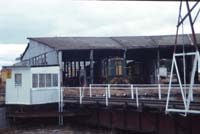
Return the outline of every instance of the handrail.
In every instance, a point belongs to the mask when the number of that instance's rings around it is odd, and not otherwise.
[[[109,104],[109,99],[112,98],[111,93],[112,93],[111,90],[115,91],[116,90],[120,91],[120,93],[127,93],[127,91],[130,96],[130,100],[131,99],[134,101],[136,101],[136,106],[139,107],[139,102],[141,95],[141,91],[139,94],[139,91],[147,90],[149,91],[154,90],[158,90],[152,94],[157,93],[158,97],[157,99],[160,100],[162,100],[163,90],[168,90],[169,86],[166,84],[91,84],[87,87],[62,87],[62,89],[80,89],[76,91],[80,92],[79,93],[79,103],[82,104],[83,102],[83,98],[87,96],[88,96],[88,93],[90,98],[92,98],[99,97],[99,93],[104,99],[105,96],[105,105],[108,106]],[[172,84],[172,88],[176,91],[178,91],[179,88],[180,90],[180,86],[177,84]],[[195,84],[194,87],[194,89],[200,89],[200,84]],[[95,90],[100,90],[104,91],[96,94],[94,94],[94,92]],[[190,90],[189,89],[189,84],[186,84],[186,89]],[[145,97],[149,97],[147,96],[143,96],[143,98]],[[144,95],[148,95],[148,93]],[[124,91],[125,89],[126,91]],[[88,92],[86,91],[90,91]],[[145,91],[144,93],[146,93]],[[166,92],[165,93],[166,95]]]

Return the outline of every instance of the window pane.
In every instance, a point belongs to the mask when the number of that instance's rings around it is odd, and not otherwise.
[[[59,86],[58,85],[58,74],[53,74],[53,87]]]
[[[32,86],[33,88],[37,88],[38,86],[38,74],[32,74]]]
[[[51,85],[51,74],[46,74],[46,87],[51,87],[52,83]]]
[[[39,74],[39,87],[45,87],[45,74]]]
[[[22,84],[22,74],[15,74],[15,85],[17,86],[21,86]]]

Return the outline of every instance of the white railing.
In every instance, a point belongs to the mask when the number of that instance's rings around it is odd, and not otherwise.
[[[140,100],[144,99],[163,100],[167,100],[167,93],[169,86],[168,84],[90,84],[89,87],[62,87],[64,93],[61,95],[67,96],[79,97],[79,103],[82,104],[83,104],[83,98],[104,98],[105,100],[105,105],[108,106],[109,104],[109,99],[118,97],[129,98],[134,101],[136,102],[136,106],[139,107],[140,105]],[[174,94],[173,100],[178,99],[176,100],[180,99],[175,95],[179,94],[180,88],[178,84],[173,84],[171,85],[173,90],[172,94]],[[200,84],[195,84],[193,88],[196,90],[199,89],[200,91]],[[185,89],[189,89],[190,84],[186,84],[185,87]]]

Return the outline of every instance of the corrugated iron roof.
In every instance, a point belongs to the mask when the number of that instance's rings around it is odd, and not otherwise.
[[[48,46],[57,50],[73,50],[92,49],[127,49],[146,48],[156,48],[164,46],[173,46],[175,41],[175,35],[161,35],[159,36],[134,36],[114,37],[50,37],[32,38],[28,38],[28,39],[36,41]],[[191,45],[192,36],[190,35],[184,34],[186,35],[179,35],[177,45],[185,44],[187,45]],[[197,34],[197,41],[199,44],[200,40],[200,34]]]
[[[120,44],[113,40],[108,37],[46,37],[42,38],[29,38],[29,39],[40,42],[41,43],[49,46],[50,47],[54,48],[58,50],[68,50],[85,49],[122,49],[122,46]]]

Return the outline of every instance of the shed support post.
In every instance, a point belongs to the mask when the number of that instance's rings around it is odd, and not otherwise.
[[[67,76],[68,79],[69,77],[69,64],[67,60],[66,63],[67,61],[66,66],[67,72],[66,70]]]
[[[74,60],[74,77],[77,77],[77,69],[76,66],[77,68],[76,63],[77,63],[75,59]]]
[[[126,60],[126,59],[127,55],[126,57],[127,52],[127,48],[126,50],[125,48],[123,56],[124,60]]]
[[[124,67],[123,71],[126,75],[126,68],[127,62],[126,64],[127,53],[127,49],[125,49],[124,52],[123,56],[125,63],[125,69]]]
[[[63,99],[62,94],[63,78],[63,72],[62,57],[62,51],[58,51],[58,60],[60,71],[59,69],[60,73],[59,72],[60,76],[59,74],[60,78],[60,88],[58,89],[59,91],[58,100],[59,98],[58,104],[59,102],[58,106],[59,106],[58,110],[60,110],[58,111],[62,113],[63,109],[63,103],[62,105],[63,100],[61,99]],[[62,127],[63,123],[63,115],[59,115],[59,125],[61,125]]]
[[[62,51],[59,51],[58,54],[58,61],[60,69],[60,86],[64,85],[63,84],[63,74],[62,76],[63,72],[62,57]]]
[[[158,47],[157,54],[157,79],[158,77],[157,81],[158,79],[158,84],[160,84],[160,52]]]
[[[93,66],[94,68],[93,61],[94,60],[93,57],[94,51],[92,50],[90,50],[90,84],[93,84],[93,80],[94,82],[93,77],[93,68],[94,70]]]
[[[73,77],[73,70],[72,61],[70,61],[70,77]]]

